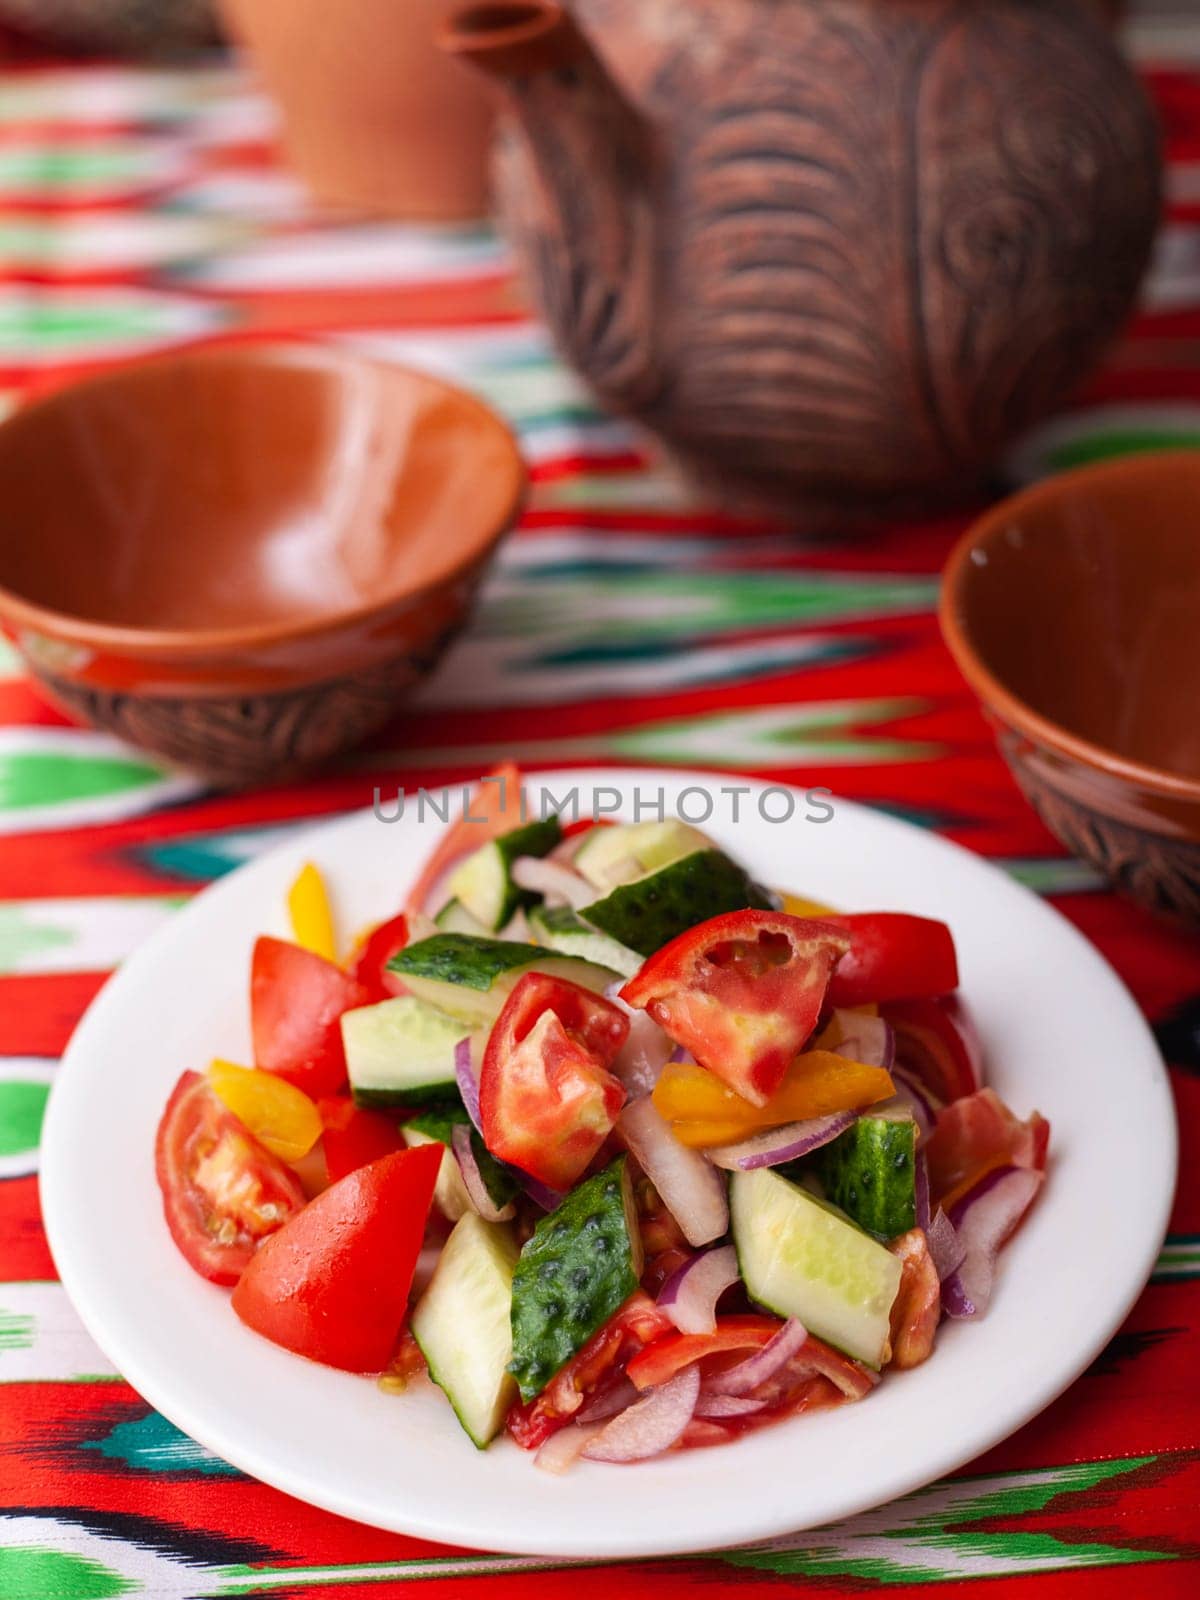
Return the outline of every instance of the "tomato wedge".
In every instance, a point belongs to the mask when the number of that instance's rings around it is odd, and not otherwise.
[[[629,1018],[616,1006],[572,983],[530,972],[517,982],[491,1031],[484,1054],[479,1084],[482,1133],[488,1150],[555,1189],[568,1190],[591,1161],[610,1132],[626,1097],[623,1085],[606,1069],[628,1036]]]
[[[388,970],[388,962],[406,946],[409,940],[408,917],[402,913],[376,926],[363,942],[353,961],[352,975],[374,1002],[401,995],[406,992],[404,984],[399,977]]]
[[[621,991],[621,999],[648,1012],[667,1034],[744,1099],[761,1107],[778,1088],[788,1068],[816,1027],[834,966],[849,947],[849,936],[837,922],[799,918],[780,912],[745,910],[717,917],[681,935],[649,959]]]
[[[256,1254],[257,1247],[303,1207],[306,1199],[298,1180],[281,1161],[262,1146],[224,1105],[203,1075],[189,1071],[180,1077],[163,1113],[156,1137],[155,1164],[167,1225],[176,1244],[194,1270],[217,1284],[235,1284]]]
[[[452,867],[465,857],[493,839],[519,826],[522,822],[521,777],[515,765],[505,762],[484,778],[473,792],[465,814],[447,829],[409,893],[405,909],[410,912],[433,913],[439,909],[438,905],[429,903]]]
[[[507,1429],[517,1444],[525,1449],[535,1449],[556,1431],[571,1421],[586,1400],[609,1382],[617,1379],[626,1358],[673,1328],[672,1322],[644,1292],[638,1291],[604,1324],[534,1400],[515,1404],[508,1413]]]
[[[255,942],[251,976],[251,1019],[255,1064],[259,1069],[276,1073],[314,1098],[335,1093],[346,1084],[346,1064],[338,1020],[345,1011],[369,1003],[370,996],[351,976],[329,961],[297,945],[263,935]]]
[[[982,1049],[969,1016],[955,995],[938,999],[922,999],[889,1003],[882,1008],[882,1014],[895,1033],[897,1062],[915,1075],[940,1103],[945,1104],[973,1093],[981,1087],[983,1080]]]
[[[405,1147],[397,1120],[386,1113],[359,1108],[348,1096],[325,1097],[316,1106],[324,1128],[323,1141],[328,1177],[334,1183],[352,1172]]]
[[[895,1093],[895,1083],[884,1069],[860,1063],[831,1051],[813,1050],[796,1057],[778,1088],[760,1107],[734,1093],[712,1073],[689,1062],[666,1064],[653,1091],[654,1104],[680,1141],[695,1148],[736,1142],[758,1131],[843,1110],[860,1110]]]
[[[945,995],[957,988],[959,980],[956,953],[952,933],[944,922],[896,912],[843,915],[838,919],[850,932],[850,948],[837,965],[829,985],[828,1003],[839,1007]]]
[[[990,1171],[1003,1164],[1045,1170],[1051,1125],[1036,1110],[1026,1121],[1019,1120],[992,1089],[984,1089],[950,1104],[939,1115],[933,1132],[925,1146],[932,1198],[944,1206],[951,1204]]]
[[[279,1345],[324,1364],[353,1372],[378,1372],[387,1367],[403,1325],[411,1283],[442,1156],[442,1146],[431,1144],[390,1155],[345,1177],[313,1200],[259,1250],[238,1283],[232,1298],[233,1309],[248,1326]]]
[[[922,1364],[932,1353],[942,1310],[940,1281],[923,1230],[913,1229],[890,1242],[888,1249],[901,1260],[902,1268],[900,1284],[890,1315],[891,1365],[902,1370]]]

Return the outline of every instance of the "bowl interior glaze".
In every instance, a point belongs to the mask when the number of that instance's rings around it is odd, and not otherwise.
[[[0,582],[6,613],[36,626],[53,613],[56,633],[128,632],[140,641],[174,633],[192,642],[290,631],[365,611],[431,587],[478,558],[482,546],[508,525],[521,491],[522,469],[509,431],[481,402],[428,376],[318,349],[252,346],[161,358],[93,380],[29,406],[0,429]]]
[[[1008,721],[1060,747],[1082,741],[1091,752],[1072,747],[1068,752],[1128,775],[1175,788],[1200,780],[1200,453],[1175,452],[1133,458],[1049,480],[989,513],[968,536],[948,566],[943,616],[952,650],[983,699]]]

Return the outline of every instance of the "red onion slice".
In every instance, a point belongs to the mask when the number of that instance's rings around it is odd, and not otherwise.
[[[668,1278],[660,1290],[657,1303],[681,1332],[689,1334],[712,1333],[716,1325],[716,1306],[722,1294],[737,1281],[740,1275],[735,1249],[731,1246],[724,1246],[693,1257]]]
[[[923,1151],[918,1151],[915,1158],[914,1183],[914,1225],[928,1235],[931,1222],[931,1211],[930,1190],[927,1161]]]
[[[677,1140],[648,1095],[627,1105],[618,1117],[617,1131],[641,1166],[692,1246],[710,1243],[728,1231],[729,1217],[725,1180],[698,1151],[687,1148]]]
[[[962,1265],[967,1249],[943,1210],[939,1207],[933,1215],[926,1231],[927,1242],[931,1258],[938,1273],[939,1281],[943,1282]]]
[[[837,1008],[833,1013],[841,1034],[841,1041],[836,1047],[835,1052],[865,1065],[881,1068],[889,1072],[895,1060],[895,1036],[889,1024],[880,1017]]]
[[[674,1043],[648,1014],[630,1006],[620,998],[619,991],[626,980],[620,979],[604,989],[605,997],[629,1018],[629,1031],[625,1041],[609,1069],[625,1087],[631,1100],[652,1092],[667,1061],[673,1059]]]
[[[749,1396],[739,1396],[708,1392],[702,1387],[694,1415],[706,1418],[723,1418],[753,1414],[765,1408],[768,1402],[765,1397],[753,1398]]]
[[[584,878],[562,862],[544,858],[524,856],[514,860],[511,870],[512,878],[519,888],[541,895],[548,906],[567,906],[578,909],[595,901],[597,892]]]
[[[472,1131],[466,1124],[457,1124],[452,1131],[452,1147],[460,1169],[467,1192],[475,1209],[483,1220],[490,1222],[507,1221],[515,1215],[515,1206],[510,1202],[502,1207],[497,1207],[491,1198],[480,1172],[471,1143]]]
[[[1040,1189],[1045,1174],[1031,1168],[1006,1167],[993,1170],[952,1208],[949,1217],[964,1250],[963,1262],[943,1282],[943,1303],[948,1314],[958,1320],[985,1316],[994,1286],[996,1254],[1017,1226]]]
[[[622,1412],[639,1399],[640,1393],[628,1377],[622,1375],[619,1380],[589,1399],[577,1413],[576,1421],[583,1424],[606,1420]]]
[[[467,1037],[456,1043],[454,1056],[456,1083],[465,1108],[474,1126],[482,1135],[478,1081],[474,1063],[471,1038]]]
[[[564,1197],[562,1193],[554,1190],[528,1174],[515,1167],[507,1167],[524,1192],[542,1211],[551,1212],[557,1209]]]
[[[807,1339],[807,1330],[797,1318],[789,1318],[769,1342],[752,1356],[733,1367],[708,1379],[705,1387],[710,1393],[740,1396],[748,1394],[770,1379],[796,1355]]]
[[[558,1476],[566,1472],[593,1439],[602,1431],[601,1424],[582,1425],[577,1422],[561,1428],[549,1437],[538,1450],[534,1459],[536,1467]]]
[[[604,1425],[600,1432],[588,1442],[582,1453],[587,1459],[623,1463],[647,1459],[671,1448],[680,1439],[692,1418],[699,1394],[700,1378],[698,1367],[692,1364],[666,1383],[647,1392],[644,1397]]]
[[[922,1139],[929,1138],[937,1119],[937,1108],[930,1097],[928,1089],[910,1070],[895,1063],[890,1071],[898,1092],[895,1100],[903,1098],[919,1128]]]
[[[774,1167],[807,1155],[826,1144],[848,1129],[857,1119],[857,1113],[845,1111],[803,1122],[794,1123],[768,1130],[736,1144],[709,1148],[704,1153],[709,1162],[723,1169],[748,1171],[766,1167]]]

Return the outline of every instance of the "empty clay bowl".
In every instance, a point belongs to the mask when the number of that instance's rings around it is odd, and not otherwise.
[[[1200,452],[1175,452],[1137,456],[1055,477],[993,508],[956,546],[946,570],[941,603],[942,629],[955,659],[995,724],[1002,752],[1029,799],[1057,838],[1143,904],[1200,926]]]
[[[69,711],[229,785],[288,775],[350,746],[384,722],[407,690],[432,667],[463,620],[493,548],[517,517],[526,478],[509,429],[482,402],[430,376],[316,348],[255,346],[171,355],[120,369],[29,405],[0,426],[0,620],[51,697]]]

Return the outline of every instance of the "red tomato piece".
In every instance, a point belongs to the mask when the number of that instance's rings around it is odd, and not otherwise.
[[[525,1449],[536,1449],[557,1430],[568,1423],[589,1397],[605,1384],[617,1378],[626,1359],[674,1327],[672,1322],[644,1292],[638,1291],[593,1336],[535,1400],[514,1404],[507,1418],[507,1428],[516,1443]]]
[[[407,990],[399,977],[388,971],[388,962],[407,945],[409,936],[407,916],[402,913],[378,925],[365,939],[354,960],[351,974],[373,1001],[380,1001],[404,994]]]
[[[236,1284],[260,1244],[305,1205],[305,1195],[296,1176],[276,1157],[264,1148],[223,1104],[203,1075],[189,1071],[181,1076],[167,1104],[156,1135],[155,1164],[167,1225],[176,1244],[194,1270],[217,1284]]]
[[[502,763],[477,786],[463,815],[447,829],[408,895],[406,911],[432,913],[441,908],[435,901],[444,888],[444,880],[456,864],[492,839],[516,828],[526,819],[522,814],[520,773],[513,763]]]
[[[274,1072],[315,1098],[335,1094],[346,1085],[346,1066],[339,1021],[345,1011],[368,1004],[371,997],[353,978],[336,965],[295,944],[264,936],[255,941],[251,976],[251,1019],[255,1065],[263,1070]]]
[[[433,1144],[390,1155],[345,1177],[312,1201],[257,1252],[231,1297],[234,1310],[248,1326],[279,1345],[323,1364],[354,1372],[380,1372],[388,1365],[404,1323],[409,1292],[443,1151],[441,1145]]]
[[[996,1166],[1009,1165],[1045,1170],[1051,1125],[1036,1111],[1026,1120],[1021,1122],[992,1089],[983,1089],[948,1106],[939,1114],[935,1128],[925,1147],[932,1196],[936,1203],[959,1194]]]
[[[648,1012],[661,1027],[697,1061],[750,1103],[761,1107],[779,1086],[788,1068],[815,1030],[835,964],[849,947],[849,937],[839,922],[795,917],[781,912],[746,910],[719,916],[680,935],[649,959],[621,991],[621,999]]]
[[[921,999],[887,1003],[880,1012],[895,1032],[897,1062],[915,1075],[941,1104],[946,1104],[973,1093],[981,1087],[983,1079],[982,1051],[970,1018],[955,995],[938,999]]]
[[[899,1369],[907,1369],[922,1364],[932,1352],[941,1314],[941,1286],[923,1230],[913,1229],[892,1241],[887,1248],[901,1260],[902,1276],[890,1319],[891,1365]]]
[[[324,1129],[323,1140],[325,1158],[329,1181],[335,1182],[349,1173],[405,1147],[397,1120],[385,1113],[359,1108],[349,1096],[325,1097],[317,1103]]]
[[[837,919],[850,930],[850,948],[838,964],[829,984],[829,1004],[843,1007],[948,994],[959,986],[956,953],[952,933],[944,922],[900,913],[849,914]]]
[[[517,982],[491,1031],[480,1072],[480,1106],[483,1137],[488,1150],[558,1191],[569,1189],[597,1154],[612,1128],[625,1099],[624,1086],[606,1069],[628,1036],[629,1018],[616,1006],[572,983],[530,972]]]
[[[694,1362],[734,1352],[750,1352],[767,1344],[784,1324],[777,1318],[758,1315],[739,1315],[718,1318],[715,1332],[703,1334],[670,1333],[655,1340],[629,1362],[626,1373],[638,1389],[657,1387]]]

